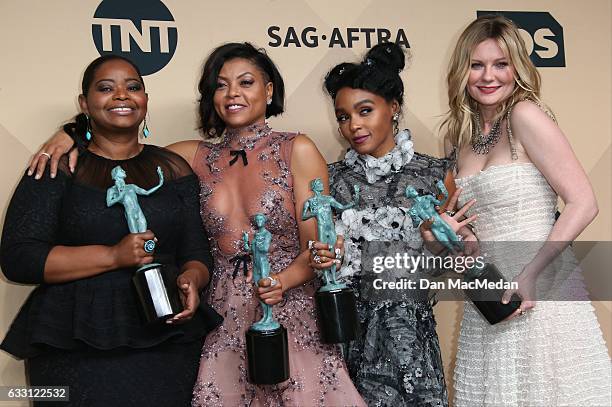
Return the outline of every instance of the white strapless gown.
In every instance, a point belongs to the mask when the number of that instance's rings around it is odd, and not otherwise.
[[[612,406],[611,362],[594,310],[587,297],[575,257],[569,248],[538,278],[538,290],[547,292],[551,298],[575,299],[583,301],[539,301],[534,309],[511,321],[491,326],[470,302],[464,303],[464,315],[461,326],[454,378],[455,382],[455,405],[459,407],[496,406]],[[544,242],[554,224],[557,196],[538,169],[532,163],[515,163],[489,168],[474,175],[455,180],[458,187],[463,187],[460,205],[473,198],[478,199],[469,214],[478,214],[478,219],[474,222],[475,230],[488,261],[495,263],[508,281],[515,277],[537,252],[539,242]],[[516,245],[512,250],[504,250],[510,245]]]

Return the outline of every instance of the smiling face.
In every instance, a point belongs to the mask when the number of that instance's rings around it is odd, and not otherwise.
[[[125,61],[117,59],[107,61],[97,68],[86,96],[80,94],[79,101],[82,111],[90,116],[93,133],[106,133],[132,131],[138,132],[138,127],[146,115],[148,98],[138,74],[132,65]]]
[[[399,112],[399,104],[395,101],[389,102],[382,97],[365,90],[345,87],[337,92],[335,100],[335,112],[340,131],[345,139],[350,143],[352,148],[360,154],[366,154],[376,157],[381,157],[393,149],[395,145],[393,130],[393,115]]]
[[[510,61],[498,44],[496,40],[489,38],[476,46],[472,52],[467,86],[467,90],[470,96],[482,106],[494,107],[505,100],[511,95],[515,88],[514,69],[510,63]]]
[[[225,62],[219,73],[217,81],[217,88],[214,95],[213,101],[216,112],[228,128],[240,128],[265,121],[267,101],[272,97],[273,87],[272,83],[267,81],[261,70],[249,60],[241,58],[236,58]]]

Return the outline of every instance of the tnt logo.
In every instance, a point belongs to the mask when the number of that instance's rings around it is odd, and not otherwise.
[[[477,16],[490,15],[501,15],[511,20],[519,27],[519,31],[530,55],[530,57],[535,66],[540,67],[565,67],[564,41],[563,36],[563,28],[554,18],[549,12],[529,12],[507,11],[477,11]]]
[[[160,0],[103,0],[96,9],[92,25],[92,34],[95,45],[100,55],[115,54],[129,58],[138,66],[143,75],[149,75],[159,71],[167,65],[175,53],[178,41],[178,32],[174,18],[166,6]]]

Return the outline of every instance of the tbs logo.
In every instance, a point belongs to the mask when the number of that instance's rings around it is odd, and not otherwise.
[[[100,55],[115,54],[129,58],[138,66],[143,75],[149,75],[159,71],[169,63],[176,51],[178,40],[177,26],[172,15],[166,6],[160,0],[103,0],[96,9],[92,25],[92,34],[95,45]]]
[[[554,18],[550,13],[546,12],[492,11],[477,11],[477,16],[490,15],[501,15],[511,20],[519,27],[519,31],[530,55],[531,59],[535,66],[540,67],[566,67],[564,49],[563,28]]]

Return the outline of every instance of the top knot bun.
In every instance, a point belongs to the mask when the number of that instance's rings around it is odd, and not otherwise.
[[[325,88],[333,100],[342,88],[362,89],[382,97],[388,102],[397,101],[401,107],[403,103],[404,86],[399,73],[404,69],[406,60],[403,49],[394,43],[383,43],[375,46],[368,52],[361,63],[353,63],[345,62],[335,66],[327,75],[324,82]]]
[[[400,46],[392,42],[387,42],[378,44],[371,49],[366,55],[362,63],[368,65],[375,64],[379,68],[383,69],[386,67],[398,73],[404,69],[405,65],[405,56],[404,52]]]

